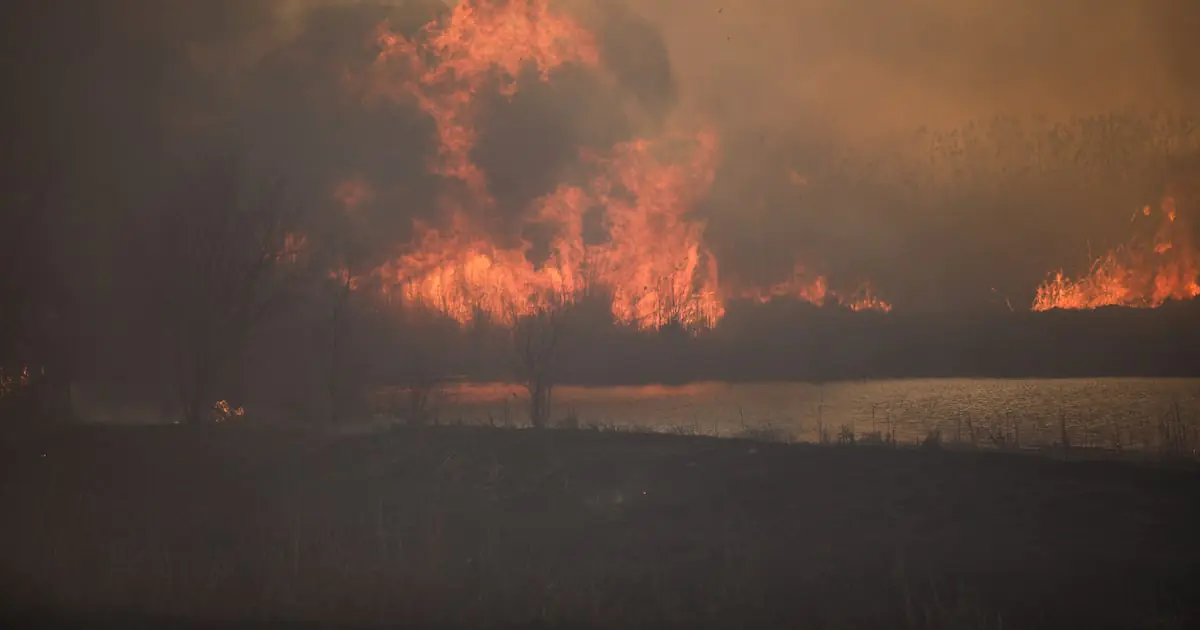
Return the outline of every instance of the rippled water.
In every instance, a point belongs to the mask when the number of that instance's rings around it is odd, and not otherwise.
[[[1183,423],[1194,433],[1200,422],[1200,379],[1118,379],[1051,380],[947,379],[872,381],[817,385],[796,383],[741,384],[710,383],[673,387],[559,387],[554,390],[554,418],[576,415],[581,425],[652,427],[726,436],[767,426],[794,439],[817,442],[821,425],[835,441],[844,427],[860,436],[876,431],[885,435],[893,430],[899,442],[919,442],[930,430],[940,429],[944,440],[994,445],[998,440],[1018,441],[1023,447],[1059,443],[1064,425],[1072,445],[1131,448],[1158,446],[1164,423]],[[522,425],[527,422],[525,391],[517,385],[495,384],[487,385],[457,385],[442,392],[438,406],[442,421],[485,422]]]

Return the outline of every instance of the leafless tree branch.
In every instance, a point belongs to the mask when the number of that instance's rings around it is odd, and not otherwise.
[[[286,231],[298,220],[297,208],[287,200],[282,179],[251,181],[235,157],[225,157],[204,164],[180,185],[173,203],[164,209],[161,239],[162,254],[155,284],[163,306],[164,324],[175,358],[175,382],[187,422],[205,421],[228,369],[243,352],[252,335],[290,295],[289,286],[302,271],[295,248],[303,241]]]
[[[530,314],[512,313],[512,337],[522,379],[530,397],[530,422],[534,428],[544,428],[549,425],[553,392],[560,356],[561,345],[569,307],[568,301],[560,297],[554,297],[543,307]]]

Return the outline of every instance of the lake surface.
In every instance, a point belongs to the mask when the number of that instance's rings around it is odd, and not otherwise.
[[[994,445],[1003,440],[1023,446],[1044,446],[1060,442],[1064,426],[1072,445],[1136,449],[1160,447],[1164,423],[1187,426],[1193,445],[1200,422],[1200,379],[1112,379],[936,379],[847,382],[823,384],[783,383],[743,384],[709,383],[676,386],[608,387],[559,387],[554,390],[553,415],[556,420],[573,414],[582,426],[638,427],[726,436],[764,428],[797,440],[818,442],[821,426],[833,441],[845,430],[860,437],[873,432],[894,433],[900,443],[920,442],[932,430],[940,430],[944,441]],[[514,425],[527,424],[527,395],[521,386],[506,384],[459,384],[440,390],[431,404],[437,407],[441,422],[488,423]],[[397,395],[390,404],[402,408],[405,396]]]

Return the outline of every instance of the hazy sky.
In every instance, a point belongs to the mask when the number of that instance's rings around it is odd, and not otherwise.
[[[582,147],[601,148],[637,136],[712,124],[722,139],[722,165],[711,193],[695,212],[710,221],[708,239],[730,275],[765,276],[786,269],[795,255],[837,277],[873,280],[896,304],[986,302],[996,290],[1026,302],[1042,274],[1061,264],[1078,268],[1090,243],[1114,243],[1128,227],[1126,210],[1151,201],[1164,181],[1158,166],[1139,162],[1174,134],[1176,153],[1200,146],[1200,132],[1144,117],[1152,112],[1200,113],[1200,65],[1187,39],[1200,31],[1200,6],[1189,0],[737,0],[565,0],[558,4],[598,34],[604,71],[566,70],[547,84],[524,85],[514,100],[485,99],[477,157],[511,216],[559,181]],[[42,0],[5,8],[4,72],[22,96],[4,105],[14,130],[5,158],[15,182],[49,163],[61,175],[56,194],[68,211],[62,256],[110,258],[129,223],[106,220],[161,208],[163,189],[190,155],[235,146],[258,164],[293,180],[295,195],[325,205],[337,180],[359,174],[381,190],[370,207],[373,247],[380,251],[406,237],[412,218],[432,216],[441,182],[424,170],[434,127],[414,108],[370,106],[344,84],[372,60],[371,35],[383,18],[411,33],[443,8],[437,0],[358,2],[351,0]],[[1048,136],[1052,122],[1108,112],[1126,112],[1125,128],[1074,128],[1074,137]],[[973,122],[976,145],[966,156],[935,146],[935,135]],[[990,121],[1004,115],[1020,123],[1001,129]]]
[[[659,25],[687,101],[702,109],[717,108],[723,116],[741,123],[788,128],[807,118],[851,136],[906,132],[921,124],[951,124],[994,113],[1064,115],[1126,107],[1193,102],[1200,92],[1194,53],[1187,41],[1200,11],[1188,2],[1117,0],[1111,2],[1011,0],[750,0],[728,3],[717,0],[660,0],[635,4]]]

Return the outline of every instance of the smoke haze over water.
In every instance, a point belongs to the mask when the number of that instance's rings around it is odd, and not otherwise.
[[[482,97],[475,159],[488,175],[498,206],[489,226],[510,240],[523,230],[517,218],[530,201],[581,175],[577,158],[580,148],[602,149],[633,137],[712,126],[720,139],[721,155],[715,183],[694,214],[709,221],[706,239],[720,261],[722,276],[766,284],[779,279],[797,258],[837,279],[872,281],[898,307],[960,308],[994,302],[999,294],[1025,305],[1047,270],[1084,265],[1089,244],[1098,249],[1125,239],[1131,210],[1156,201],[1169,181],[1162,155],[1195,156],[1200,136],[1194,125],[1150,115],[1200,112],[1200,70],[1187,41],[1200,27],[1200,7],[1186,0],[1149,2],[889,0],[570,0],[555,4],[595,33],[602,53],[599,71],[567,66],[544,84],[526,76],[515,98]],[[446,183],[427,170],[435,127],[417,108],[373,103],[352,82],[374,59],[373,36],[383,20],[408,35],[447,9],[437,0],[370,2],[306,0],[113,0],[89,3],[48,0],[7,9],[4,70],[20,97],[4,106],[16,140],[8,149],[12,196],[46,170],[55,178],[57,258],[78,283],[98,291],[124,283],[125,243],[147,213],[161,212],[167,186],[192,156],[234,148],[259,168],[288,179],[292,196],[322,211],[335,209],[334,188],[347,177],[360,176],[374,191],[362,214],[372,228],[360,244],[377,261],[411,236],[413,218],[433,218]],[[1122,126],[1086,127],[1073,119],[1117,112]]]

